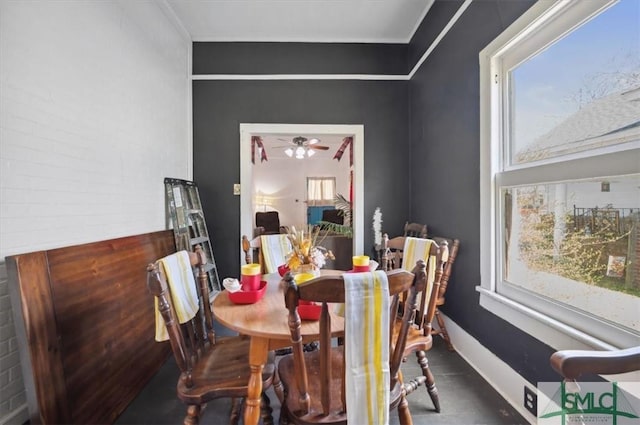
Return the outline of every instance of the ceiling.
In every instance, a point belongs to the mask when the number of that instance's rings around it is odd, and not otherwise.
[[[408,43],[413,34],[435,0],[165,0],[194,41],[300,42],[401,43]]]

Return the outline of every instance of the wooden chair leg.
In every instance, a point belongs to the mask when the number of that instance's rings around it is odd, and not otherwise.
[[[238,425],[241,416],[241,412],[242,400],[243,399],[233,398],[231,400],[231,407],[229,417],[229,424],[232,425]]]
[[[399,420],[400,425],[413,425],[411,414],[409,410],[409,406],[404,393],[401,397],[401,400],[397,408]]]
[[[446,327],[443,319],[438,309],[436,309],[435,314],[439,329],[437,333],[439,333],[445,341],[448,350],[454,352],[452,351],[456,351],[451,343],[449,335],[446,329]]]
[[[285,397],[284,392],[284,388],[279,378],[277,371],[276,372],[273,377],[272,384],[275,392],[278,399],[281,405],[285,404],[284,403]]]
[[[273,418],[272,416],[273,410],[270,405],[270,400],[268,396],[263,391],[261,399],[261,415],[264,425],[273,425]]]
[[[428,361],[427,357],[425,352],[421,350],[416,352],[417,359],[420,366],[422,370],[423,375],[426,379],[426,388],[429,395],[434,405],[435,411],[439,413],[440,411],[440,406],[438,393],[433,375],[429,368]]]
[[[187,414],[184,419],[183,424],[186,425],[198,425],[199,423],[200,416],[201,412],[201,406],[199,405],[188,405],[187,410]]]
[[[281,405],[279,421],[279,425],[288,425],[289,423],[288,416],[286,408],[286,406],[282,405]]]

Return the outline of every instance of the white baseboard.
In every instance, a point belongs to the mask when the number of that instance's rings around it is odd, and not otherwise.
[[[28,407],[26,403],[25,403],[7,414],[6,416],[0,417],[0,425],[20,425],[25,423],[29,420]]]
[[[525,384],[537,394],[537,388],[525,379],[508,365],[483,346],[463,329],[445,315],[440,313],[444,320],[453,345],[460,356],[466,361],[516,410],[531,424],[537,424],[537,418],[524,408],[524,388]]]

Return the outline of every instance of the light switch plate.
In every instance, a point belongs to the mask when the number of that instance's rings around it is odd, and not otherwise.
[[[240,195],[241,193],[241,191],[240,184],[234,184],[233,187],[233,194],[236,195]]]

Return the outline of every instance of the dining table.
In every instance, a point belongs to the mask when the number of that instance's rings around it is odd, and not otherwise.
[[[263,297],[253,304],[236,304],[231,301],[226,290],[219,292],[213,302],[213,313],[216,320],[221,324],[234,331],[250,337],[249,365],[251,373],[248,385],[248,391],[245,403],[244,424],[249,425],[257,425],[260,418],[261,395],[263,390],[261,375],[267,360],[270,351],[291,346],[291,335],[284,295],[286,287],[286,283],[278,273],[262,274],[262,280],[266,282],[266,290]],[[319,340],[319,322],[315,320],[302,320],[301,327],[301,335],[305,343]],[[344,335],[344,318],[331,312],[331,332],[333,337],[340,337]],[[345,272],[338,270],[320,269],[320,275],[340,275]]]

